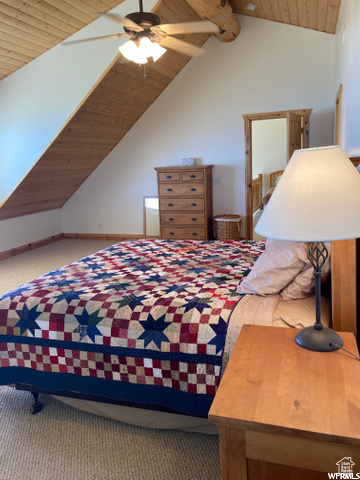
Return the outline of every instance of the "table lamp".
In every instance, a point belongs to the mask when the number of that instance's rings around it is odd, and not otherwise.
[[[300,330],[295,339],[300,346],[315,351],[329,351],[336,350],[344,344],[341,337],[333,330],[324,326],[321,321],[321,269],[328,255],[324,242],[329,241],[350,239],[360,237],[360,175],[339,145],[326,147],[295,150],[284,172],[255,228],[256,233],[262,236],[282,240],[311,242],[307,255],[314,269],[316,306],[316,320],[313,326]]]

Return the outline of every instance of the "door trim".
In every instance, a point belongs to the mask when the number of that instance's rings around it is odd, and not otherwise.
[[[287,118],[288,113],[293,113],[299,115],[303,118],[303,148],[309,148],[310,115],[313,109],[308,109],[291,110],[283,111],[279,111],[255,114],[244,114],[243,117],[244,121],[245,147],[245,181],[246,203],[246,238],[250,240],[253,238],[253,224],[252,201],[252,122],[256,120],[266,120],[282,118]]]

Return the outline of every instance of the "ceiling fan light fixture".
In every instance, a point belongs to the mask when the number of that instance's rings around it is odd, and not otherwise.
[[[130,40],[126,42],[121,46],[119,46],[119,50],[120,52],[125,58],[138,64],[143,64],[147,63],[147,58],[139,47],[133,40]]]
[[[161,46],[156,42],[151,41],[147,36],[143,36],[138,40],[129,40],[123,45],[119,47],[119,51],[125,58],[138,64],[143,64],[147,63],[147,58],[152,57],[154,62],[160,58],[167,50]]]
[[[152,57],[154,62],[158,60],[167,50],[157,43],[156,42],[152,42],[153,45],[152,50]]]

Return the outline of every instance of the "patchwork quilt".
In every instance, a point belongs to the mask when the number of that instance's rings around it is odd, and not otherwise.
[[[264,242],[213,241],[135,240],[120,243],[24,284],[0,298],[0,384],[21,383],[55,393],[69,392],[101,396],[104,400],[206,417],[219,383],[227,328],[232,311],[241,298],[236,289],[264,249]]]

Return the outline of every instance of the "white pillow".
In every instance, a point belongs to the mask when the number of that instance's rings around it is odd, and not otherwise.
[[[308,243],[300,242],[284,241],[269,239],[268,238],[264,252],[260,256],[249,274],[242,282],[238,288],[240,293],[246,294],[269,295],[279,294],[305,267],[308,261],[306,252],[307,252]]]
[[[280,296],[282,300],[292,300],[303,299],[314,292],[315,288],[315,278],[313,274],[314,269],[310,262],[307,259],[307,264],[305,268],[280,292]],[[331,243],[327,242],[325,245],[329,253],[328,257],[324,264],[322,268],[322,273],[321,282],[324,282],[329,277],[331,266],[330,256],[331,252]]]

